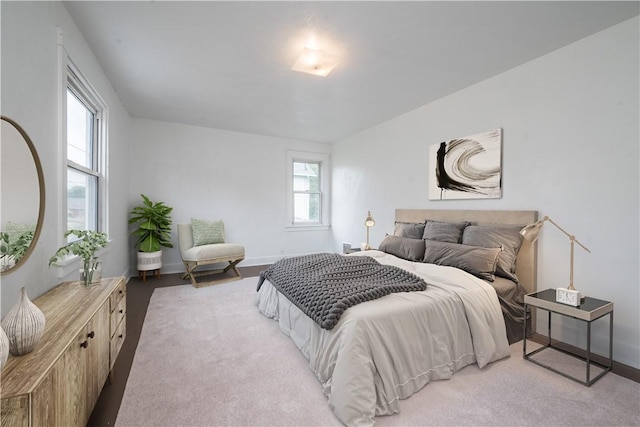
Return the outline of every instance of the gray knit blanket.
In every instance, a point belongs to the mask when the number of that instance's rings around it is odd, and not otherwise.
[[[260,274],[257,287],[258,291],[266,279],[301,310],[323,328],[330,330],[337,324],[342,314],[347,308],[362,302],[373,300],[392,293],[425,290],[427,285],[421,278],[405,270],[394,266],[382,265],[369,256],[354,256],[350,257],[332,253],[319,253],[309,255],[286,258],[276,262]]]

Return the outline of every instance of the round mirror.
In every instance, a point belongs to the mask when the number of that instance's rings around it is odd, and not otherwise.
[[[45,197],[45,190],[43,173],[40,161],[35,148],[27,133],[13,120],[4,116],[0,116],[1,120],[0,137],[0,172],[1,176],[0,211],[0,274],[4,275],[15,270],[25,263],[32,251],[40,234],[44,217]]]

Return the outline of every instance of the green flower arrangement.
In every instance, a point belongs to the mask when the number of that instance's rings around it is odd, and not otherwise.
[[[109,244],[106,233],[89,230],[68,230],[65,234],[65,238],[76,235],[77,239],[58,249],[49,261],[49,266],[54,265],[62,258],[71,254],[81,257],[83,261],[83,274],[80,276],[86,285],[90,285],[94,279],[93,275],[95,271],[99,269],[100,264],[100,260],[95,257],[95,253],[98,249],[106,247]]]

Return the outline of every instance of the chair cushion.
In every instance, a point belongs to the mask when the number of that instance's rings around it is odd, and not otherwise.
[[[215,244],[196,246],[186,250],[182,253],[183,261],[200,261],[219,258],[230,258],[239,259],[244,258],[245,253],[244,246],[237,244],[222,243],[220,244]]]

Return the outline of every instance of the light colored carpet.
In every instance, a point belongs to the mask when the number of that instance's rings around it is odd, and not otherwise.
[[[276,322],[261,315],[254,304],[256,278],[247,278],[240,281],[204,288],[196,289],[189,285],[156,289],[152,296],[117,420],[116,426],[337,426],[341,425],[329,408],[320,386],[304,358],[290,340],[281,333]],[[481,370],[474,366],[465,367],[449,380],[432,382],[412,397],[401,402],[401,413],[391,416],[377,417],[376,426],[455,426],[464,425],[497,426],[519,425],[528,426],[636,426],[640,425],[640,384],[610,373],[588,388],[522,359],[522,345],[513,344],[511,357],[492,364]],[[557,360],[569,369],[578,362],[574,357]],[[545,350],[540,357],[555,357],[556,351]]]

